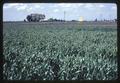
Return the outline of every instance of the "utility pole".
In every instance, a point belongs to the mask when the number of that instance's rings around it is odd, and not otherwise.
[[[111,21],[112,20],[111,15],[110,13],[109,15],[109,20]]]
[[[99,16],[99,21],[103,21],[102,20],[103,17],[101,13]]]
[[[65,16],[66,12],[64,10],[64,22],[65,20]]]
[[[101,22],[103,19],[103,15],[101,13]]]

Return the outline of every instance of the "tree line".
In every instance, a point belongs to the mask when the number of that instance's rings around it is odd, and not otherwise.
[[[36,22],[47,21],[52,22],[56,21],[61,22],[65,22],[65,20],[53,18],[50,18],[46,20],[44,20],[46,16],[43,14],[31,14],[29,15],[26,16],[26,19],[23,20],[25,21],[32,22]],[[93,21],[98,22],[98,21],[111,22],[117,22],[117,19],[112,20],[108,20],[104,19],[105,20],[98,20],[97,18]],[[73,22],[77,22],[79,20],[70,20]]]

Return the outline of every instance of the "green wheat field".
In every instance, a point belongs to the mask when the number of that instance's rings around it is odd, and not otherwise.
[[[32,23],[26,22],[6,22],[4,23],[3,24],[3,50],[4,58],[5,62],[3,66],[3,78],[9,80],[116,80],[117,78],[117,29],[116,24],[114,24],[108,23],[110,24],[102,23],[79,23],[75,22],[71,23],[67,22],[48,22],[38,23],[30,22]]]

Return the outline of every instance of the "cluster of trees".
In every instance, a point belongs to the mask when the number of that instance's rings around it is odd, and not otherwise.
[[[60,22],[64,22],[66,20],[57,19],[49,18],[47,21],[53,22],[56,21]]]
[[[28,22],[36,22],[43,21],[45,19],[45,15],[43,14],[30,14],[29,16],[28,14],[26,18]],[[26,21],[25,19],[24,21]]]
[[[26,20],[24,18],[24,21],[32,22],[36,22],[43,21],[45,19],[45,15],[43,14],[29,14],[31,15],[27,15]],[[64,22],[66,20],[56,19],[51,18],[45,21],[55,22],[54,21]]]
[[[94,20],[95,22],[99,21],[110,22],[117,22],[117,19],[109,20],[105,20],[107,19],[101,20],[96,19]]]

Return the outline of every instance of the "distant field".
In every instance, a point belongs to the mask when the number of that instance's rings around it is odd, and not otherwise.
[[[4,51],[3,52],[5,59],[5,63],[3,67],[4,69],[3,68],[4,79],[17,80],[28,80],[32,79],[39,80],[113,80],[117,79],[117,30],[116,23],[112,22],[111,23],[105,22],[81,22],[83,23],[75,22],[42,22],[37,23],[31,22],[33,23],[25,22],[4,22],[3,25],[3,47]]]
[[[34,25],[38,24],[36,25],[41,24],[56,24],[61,25],[59,24],[65,25],[63,24],[68,25],[77,25],[81,24],[82,27],[83,25],[86,26],[90,25],[103,26],[101,25],[110,26],[117,26],[117,23],[115,22],[99,22],[89,21],[83,22],[85,21],[81,22],[73,22],[69,21],[63,22],[27,22],[19,21],[17,22],[3,22],[6,23],[10,23],[15,24],[13,23],[17,24],[15,23],[20,24],[29,24],[33,25],[36,24]]]

